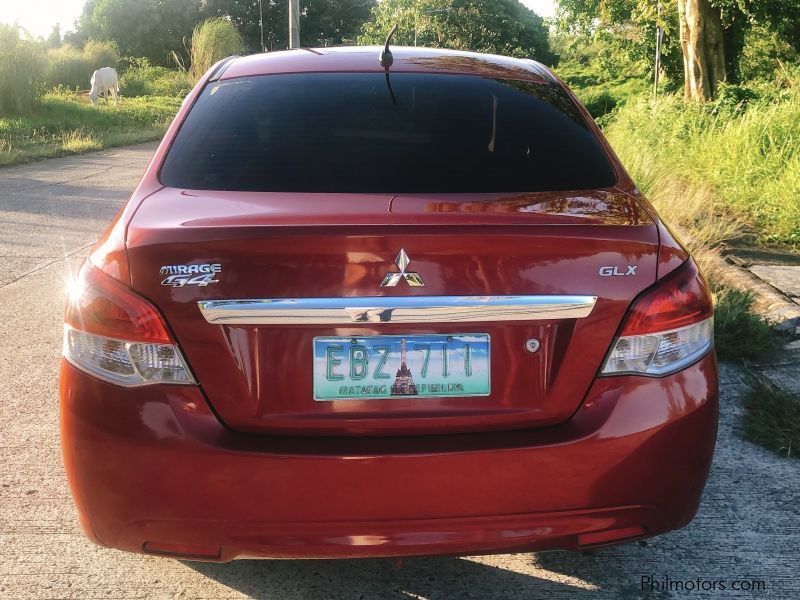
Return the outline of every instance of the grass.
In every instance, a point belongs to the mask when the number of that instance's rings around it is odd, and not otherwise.
[[[715,345],[719,359],[743,361],[760,359],[776,351],[779,345],[777,337],[766,320],[752,310],[754,299],[750,292],[722,286],[715,291]]]
[[[746,414],[742,424],[742,433],[745,438],[765,447],[775,453],[788,458],[800,458],[800,398],[773,385],[766,378],[754,376],[744,401]]]
[[[659,170],[679,179],[690,187],[705,187],[718,205],[723,204],[727,214],[736,214],[760,242],[780,243],[800,251],[800,118],[800,76],[787,89],[760,97],[757,92],[732,87],[732,92],[724,93],[718,102],[705,105],[685,104],[676,96],[664,96],[655,105],[645,98],[628,103],[615,113],[605,129],[606,135],[624,164],[632,169],[636,181],[638,164],[644,161],[658,165]]]
[[[180,106],[181,99],[176,97],[156,97],[122,98],[116,107],[112,100],[107,107],[102,101],[99,108],[93,108],[86,97],[66,92],[51,92],[44,96],[41,103],[28,114],[19,116],[0,116],[0,165],[14,164],[38,159],[88,151],[157,139],[161,137]]]

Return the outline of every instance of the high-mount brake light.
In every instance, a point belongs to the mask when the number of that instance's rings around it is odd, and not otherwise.
[[[194,380],[178,347],[174,343],[160,314],[149,302],[118,281],[86,262],[76,281],[70,286],[65,315],[63,355],[74,366],[110,383],[126,387],[163,383],[182,384],[193,384]]]
[[[663,376],[677,371],[693,363],[707,353],[713,345],[713,302],[707,285],[693,261],[689,260],[637,299],[630,308],[619,337],[615,340],[601,373],[605,375],[636,374]]]

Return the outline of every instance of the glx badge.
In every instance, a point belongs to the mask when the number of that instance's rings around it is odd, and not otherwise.
[[[620,271],[618,267],[614,266],[606,266],[600,267],[599,272],[599,276],[632,276],[636,275],[636,270],[639,265],[627,265],[627,271],[625,272]]]
[[[203,287],[213,283],[219,282],[214,278],[215,274],[221,272],[221,265],[217,263],[212,264],[169,265],[160,267],[160,274],[168,276],[161,283],[161,285],[175,287],[183,287],[187,285],[195,285]]]

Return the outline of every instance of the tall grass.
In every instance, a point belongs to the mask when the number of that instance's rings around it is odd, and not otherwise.
[[[628,171],[668,224],[675,229],[710,282],[715,298],[715,341],[719,357],[726,359],[751,360],[774,350],[778,344],[768,322],[754,310],[754,298],[731,273],[718,253],[726,242],[742,236],[756,225],[760,226],[763,237],[772,236],[791,243],[791,226],[783,220],[791,219],[791,205],[781,207],[789,212],[772,221],[759,221],[757,207],[747,207],[746,202],[765,203],[754,186],[767,185],[769,176],[755,167],[763,163],[773,164],[773,158],[754,148],[750,137],[759,135],[750,129],[763,127],[764,111],[771,113],[776,107],[751,107],[739,115],[719,110],[720,106],[686,106],[680,100],[667,97],[654,106],[647,100],[634,101],[614,112],[606,129],[606,135]],[[755,181],[753,175],[743,176],[735,171],[748,166],[760,176]],[[749,139],[736,141],[722,138],[738,135]],[[783,155],[792,154],[793,149],[783,148]],[[784,194],[783,202],[794,200]],[[754,116],[746,117],[746,112],[751,110]]]
[[[116,48],[112,43],[93,41],[89,40],[82,50],[68,44],[47,51],[47,66],[45,80],[48,88],[63,86],[75,89],[89,89],[91,76],[96,69],[107,66],[115,68],[120,60]]]
[[[685,104],[677,97],[666,95],[654,105],[645,98],[628,104],[617,111],[605,131],[612,145],[637,182],[650,194],[661,194],[662,183],[677,181],[687,186],[687,190],[701,190],[713,207],[712,213],[703,218],[715,219],[714,227],[739,226],[733,215],[740,216],[753,226],[753,231],[761,241],[779,242],[800,248],[800,76],[791,75],[784,89],[766,94],[731,86],[722,93],[719,101],[705,105]],[[681,219],[682,204],[693,200],[678,196],[673,198],[675,218]]]
[[[647,92],[650,84],[638,73],[622,73],[614,78],[610,78],[595,67],[591,67],[573,62],[566,62],[560,65],[555,70],[558,76],[570,86],[593,117],[601,124],[609,120],[614,110],[622,106],[629,100],[640,96]]]
[[[229,19],[221,18],[210,18],[197,25],[193,31],[190,50],[191,65],[189,72],[193,81],[197,81],[210,67],[223,58],[244,52],[245,47],[241,36],[235,26]]]
[[[11,26],[0,23],[0,116],[4,114],[25,112],[29,110],[43,91],[44,60],[40,44],[29,38],[16,26]]]

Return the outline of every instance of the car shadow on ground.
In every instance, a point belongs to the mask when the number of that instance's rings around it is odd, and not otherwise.
[[[187,562],[183,563],[199,573],[245,595],[256,598],[418,598],[433,599],[466,598],[568,598],[572,599],[610,597],[621,599],[641,597],[636,561],[637,550],[647,550],[634,543],[612,549],[601,549],[588,553],[550,552],[518,554],[509,562],[509,556],[486,557],[479,559],[459,557],[424,557],[406,558],[400,563],[394,559],[313,560],[242,560],[224,564]],[[492,566],[502,562],[503,567]]]

